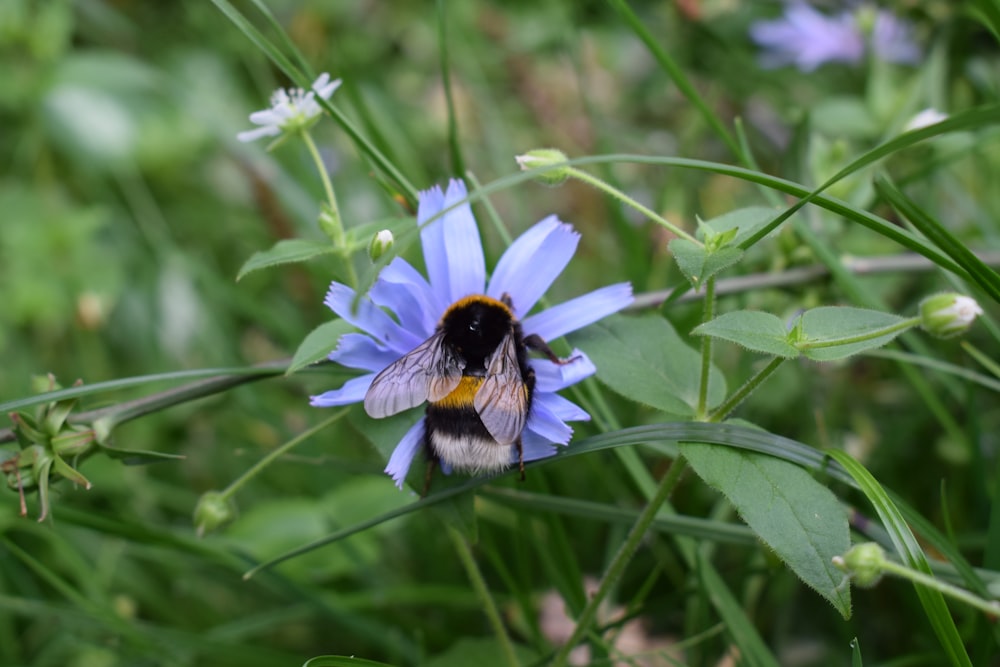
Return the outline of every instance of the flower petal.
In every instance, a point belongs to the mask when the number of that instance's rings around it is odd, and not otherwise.
[[[526,428],[551,442],[563,444],[568,443],[574,430],[557,416],[540,400],[533,404]]]
[[[596,367],[586,354],[575,348],[570,357],[573,361],[562,364],[557,364],[547,359],[532,358],[528,361],[536,373],[536,391],[541,393],[558,391],[581,381],[596,372]]]
[[[375,372],[380,371],[399,358],[401,353],[381,345],[371,337],[363,334],[344,334],[339,340],[336,349],[328,355],[328,359],[350,368],[355,368]]]
[[[450,296],[449,303],[471,294],[483,294],[485,287],[486,272],[481,240],[476,222],[470,206],[467,202],[445,215],[441,227],[444,233],[445,246],[448,262]],[[451,179],[444,200],[445,209],[466,198],[468,194],[464,183],[457,179]]]
[[[505,293],[509,294],[513,303],[516,317],[521,318],[532,308],[567,265],[575,252],[580,236],[571,225],[561,222],[556,216],[549,216],[531,227],[516,239],[500,259],[492,275],[487,295],[498,300]]]
[[[557,453],[558,449],[554,444],[529,430],[526,430],[522,436],[522,447],[523,457],[525,461],[531,461],[550,457]],[[517,454],[515,449],[513,457],[512,464],[517,464]]]
[[[421,343],[423,339],[402,328],[387,314],[367,298],[359,299],[355,307],[355,292],[351,288],[336,282],[332,282],[324,303],[344,320],[368,333],[400,354],[407,352]]]
[[[543,405],[557,417],[565,422],[572,421],[590,421],[590,415],[584,410],[571,401],[556,393],[540,392],[535,395],[533,401]]]
[[[329,407],[346,405],[362,401],[368,389],[376,374],[370,373],[347,381],[340,389],[327,391],[322,394],[310,397],[310,405],[317,407]]]
[[[618,311],[633,302],[631,283],[620,283],[593,291],[526,318],[522,323],[525,335],[536,334],[546,340],[553,340],[561,336],[581,328]]]
[[[400,326],[418,336],[429,337],[434,330],[437,320],[444,311],[446,306],[436,295],[421,274],[402,258],[397,257],[380,273],[378,279],[369,292],[374,303],[391,309],[399,319]]]
[[[425,418],[421,417],[406,433],[393,451],[384,472],[391,476],[398,488],[402,489],[407,474],[417,451],[423,443]]]
[[[279,127],[272,125],[261,127],[237,133],[237,139],[241,142],[251,142],[263,137],[279,135],[281,131]]]
[[[485,264],[479,232],[470,207],[467,202],[427,225],[423,225],[427,220],[466,197],[467,193],[463,182],[452,179],[445,195],[439,188],[433,188],[420,194],[417,219],[421,227],[421,239],[429,280],[436,294],[449,304],[467,295],[483,293],[485,285]]]

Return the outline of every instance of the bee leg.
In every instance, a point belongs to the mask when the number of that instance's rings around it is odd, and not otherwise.
[[[577,356],[567,359],[562,359],[557,356],[543,339],[536,334],[525,336],[523,341],[525,346],[541,353],[554,363],[560,365],[564,365],[573,362],[581,357]]]
[[[429,458],[427,462],[424,486],[421,495],[422,498],[428,495],[433,472],[437,462],[437,458]]]
[[[525,481],[525,470],[523,454],[523,446],[521,438],[518,438],[516,443],[518,452],[518,457],[520,477],[520,481],[523,482]]]

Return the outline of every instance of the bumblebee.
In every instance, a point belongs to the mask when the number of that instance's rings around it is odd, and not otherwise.
[[[369,387],[364,402],[366,412],[373,418],[386,417],[427,402],[424,446],[429,463],[428,480],[434,464],[441,462],[456,470],[472,474],[494,473],[510,466],[516,453],[522,479],[524,475],[522,436],[530,411],[536,375],[528,363],[528,349],[537,350],[559,365],[572,362],[558,358],[538,335],[524,336],[520,322],[515,318],[510,297],[505,294],[498,300],[482,295],[468,296],[452,304],[445,312],[431,337],[380,372]]]

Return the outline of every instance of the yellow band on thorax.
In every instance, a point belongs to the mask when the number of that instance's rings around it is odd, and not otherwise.
[[[483,382],[485,378],[474,376],[463,376],[455,389],[441,400],[434,403],[435,406],[447,408],[462,408],[472,406],[474,401],[475,396]]]

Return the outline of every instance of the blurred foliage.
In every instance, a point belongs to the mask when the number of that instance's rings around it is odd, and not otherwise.
[[[272,153],[235,141],[274,88],[290,84],[212,2],[5,0],[0,4],[0,277],[0,398],[30,395],[34,376],[53,372],[64,386],[184,369],[239,366],[290,357],[307,333],[332,317],[321,301],[333,270],[325,258],[235,277],[247,258],[285,238],[324,239],[316,224],[323,189],[303,148],[293,142]],[[114,432],[117,447],[183,455],[185,460],[137,467],[95,456],[80,468],[94,488],[54,485],[52,518],[41,524],[20,516],[15,489],[0,504],[0,665],[298,665],[320,654],[356,655],[400,665],[497,664],[480,604],[445,536],[443,512],[416,512],[242,580],[254,564],[412,502],[385,477],[372,441],[390,437],[391,426],[372,424],[360,409],[284,456],[240,491],[236,521],[216,534],[196,539],[191,516],[202,493],[224,488],[257,460],[327,416],[308,406],[307,396],[343,382],[342,370],[261,381],[125,424]],[[611,5],[599,2],[338,2],[275,0],[266,3],[314,70],[345,79],[333,101],[416,187],[423,189],[455,175],[460,162],[484,184],[517,171],[513,156],[538,147],[556,146],[570,156],[620,152],[739,162]],[[896,134],[924,107],[956,112],[1000,99],[1000,49],[966,2],[898,0],[892,8],[912,21],[926,55],[922,66],[831,65],[810,73],[759,69],[747,25],[780,12],[781,4],[687,0],[674,3],[635,2],[632,8],[728,128],[739,118],[761,170],[814,188],[862,153]],[[973,564],[1000,570],[1000,554],[992,533],[1000,414],[993,394],[951,377],[927,374],[931,402],[887,359],[871,355],[841,365],[791,361],[741,408],[739,416],[796,441],[843,448],[952,537]],[[935,665],[938,647],[906,584],[892,582],[856,595],[854,617],[847,622],[756,544],[718,542],[704,547],[783,666],[845,663],[851,637],[871,661],[906,656]],[[584,575],[600,574],[625,534],[626,524],[519,510],[488,494],[476,497],[478,561],[520,649],[544,662],[559,634],[540,611],[553,600],[577,613],[586,600]],[[489,199],[513,235],[549,213],[572,222],[584,236],[574,261],[548,295],[554,302],[623,279],[640,294],[684,285],[661,228],[578,181],[556,189],[525,183]],[[997,126],[941,136],[891,156],[882,166],[910,196],[977,252],[1000,245]],[[687,664],[720,664],[732,646],[674,543],[658,534],[641,549],[614,596],[634,622],[619,625],[641,653],[684,640]],[[709,172],[620,162],[590,170],[685,229],[738,208],[789,204],[749,183]],[[734,275],[777,274],[823,261],[804,233],[840,257],[894,255],[896,243],[810,206],[745,255]],[[532,469],[524,485],[501,479],[496,487],[578,498],[632,511],[644,501],[620,458],[606,450]],[[373,177],[373,167],[331,121],[314,128],[348,228],[409,214]],[[720,308],[765,310],[786,319],[809,307],[858,303],[840,281],[822,279],[723,294]],[[910,316],[927,293],[954,287],[943,273],[911,270],[857,275],[857,287],[888,310]],[[733,513],[716,492],[689,476],[672,498],[681,513],[725,521]],[[829,194],[905,225],[876,194],[869,169],[838,182]],[[987,620],[956,606],[959,628],[983,665],[998,654]],[[733,387],[753,373],[759,358],[720,343],[715,360]],[[602,393],[619,426],[661,422],[662,412]],[[903,337],[905,349],[972,367],[960,345]],[[662,309],[682,337],[701,322],[700,304],[681,300]],[[450,150],[441,60],[448,61],[460,156]],[[89,410],[161,389],[156,385],[84,401]],[[995,328],[987,323],[968,338],[979,349],[995,350]],[[641,461],[659,478],[669,462],[654,450],[640,449]],[[489,263],[503,251],[500,234],[483,224]],[[236,5],[264,28],[253,2]],[[39,515],[38,496],[28,495],[28,517]],[[599,425],[580,425],[576,438],[598,432]],[[862,496],[834,487],[852,503]]]

